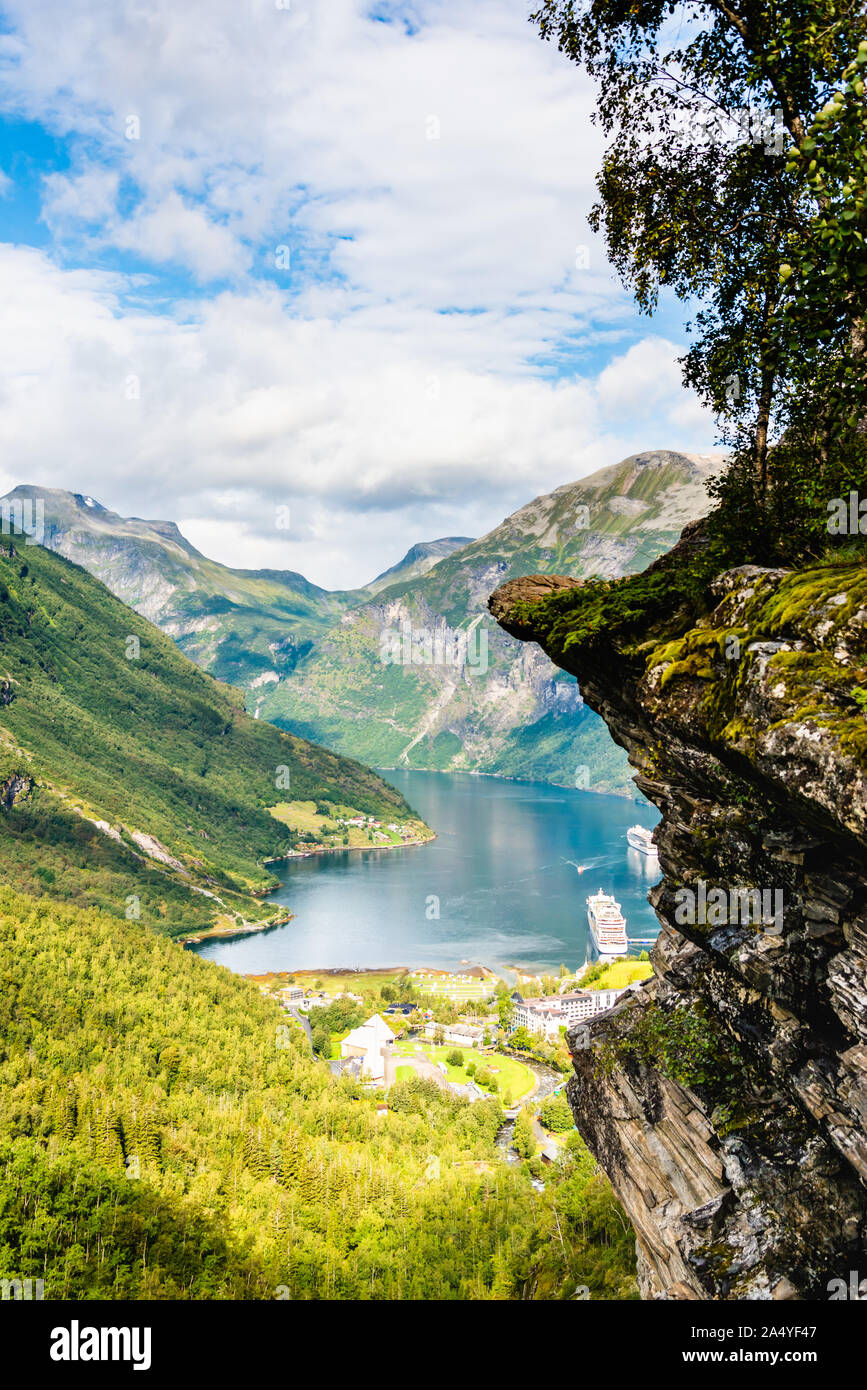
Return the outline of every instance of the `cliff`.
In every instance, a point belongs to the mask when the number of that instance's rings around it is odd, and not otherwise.
[[[701,528],[691,527],[675,550],[635,581],[608,583],[536,575],[510,581],[491,595],[490,611],[512,636],[539,643],[555,663],[578,678],[587,704],[600,713],[636,771],[635,783],[663,814],[656,833],[663,879],[650,896],[661,925],[651,980],[594,1023],[587,1048],[571,1034],[575,1074],[567,1087],[577,1126],[606,1172],[636,1227],[642,1296],[681,1299],[825,1299],[829,1280],[867,1269],[867,871],[864,852],[867,839],[867,569],[854,562],[794,571],[741,567],[705,583],[700,576]]]

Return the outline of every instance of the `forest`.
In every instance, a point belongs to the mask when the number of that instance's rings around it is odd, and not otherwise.
[[[383,1116],[380,1093],[334,1077],[290,1019],[252,983],[185,952],[169,939],[102,914],[2,890],[0,896],[0,1269],[3,1277],[42,1278],[49,1299],[550,1299],[635,1297],[633,1231],[577,1133],[569,1137],[562,1166],[547,1171],[544,1193],[533,1190],[527,1164],[508,1165],[493,1144],[504,1114],[496,1098],[471,1104],[419,1078],[392,1086]]]

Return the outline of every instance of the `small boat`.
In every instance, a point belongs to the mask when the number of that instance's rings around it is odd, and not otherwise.
[[[618,957],[628,954],[629,943],[626,931],[626,921],[622,914],[619,903],[601,889],[596,894],[587,898],[588,921],[592,938],[600,957]]]
[[[652,839],[652,832],[639,825],[634,825],[627,830],[626,837],[629,845],[641,853],[650,857],[658,857],[658,850]]]

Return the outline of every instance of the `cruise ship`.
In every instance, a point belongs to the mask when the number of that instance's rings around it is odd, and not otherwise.
[[[626,932],[626,922],[621,912],[619,903],[601,889],[596,894],[587,898],[588,920],[593,941],[600,957],[617,957],[627,954],[629,944]]]
[[[641,853],[650,857],[657,857],[658,853],[656,845],[652,842],[652,832],[637,824],[627,829],[626,836],[629,845]]]

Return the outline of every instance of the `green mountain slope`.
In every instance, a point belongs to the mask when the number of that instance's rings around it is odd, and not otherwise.
[[[287,673],[317,634],[326,630],[345,608],[345,596],[324,591],[294,572],[236,570],[208,559],[186,540],[173,523],[120,517],[88,496],[23,484],[1,499],[8,506],[41,504],[44,521],[44,544],[95,574],[112,592],[175,639],[183,652],[218,678],[249,686],[266,672]]]
[[[186,542],[172,523],[126,520],[79,495],[32,487],[16,488],[9,498],[41,500],[45,515],[45,543],[98,575],[114,593],[160,626],[198,665],[246,689],[250,712],[308,739],[376,766],[470,770],[631,795],[633,790],[626,759],[595,714],[585,709],[577,685],[552,669],[535,648],[522,648],[493,624],[486,610],[487,595],[506,579],[540,570],[612,577],[640,570],[675,543],[684,524],[707,510],[705,483],[721,459],[652,450],[535,499],[482,538],[462,544],[459,536],[423,543],[361,590],[328,593],[297,575],[270,571],[236,571],[208,560]],[[400,632],[406,623],[414,631],[485,645],[485,669],[423,661],[409,666],[381,662],[383,632]]]
[[[567,1298],[583,1282],[595,1297],[634,1297],[634,1235],[585,1149],[576,1144],[537,1196],[526,1173],[507,1164],[493,1143],[504,1112],[494,1098],[471,1104],[422,1080],[392,1086],[387,1117],[377,1114],[377,1095],[332,1075],[311,1053],[301,1030],[251,983],[181,950],[176,944],[97,913],[30,899],[0,887],[0,1276],[44,1279],[46,1299],[192,1298],[303,1299]]]
[[[274,915],[259,897],[276,883],[264,860],[286,853],[298,838],[269,812],[289,799],[333,802],[379,818],[418,825],[399,793],[369,770],[247,716],[241,693],[198,670],[162,632],[126,607],[88,573],[41,546],[4,536],[0,541],[0,871],[7,882],[112,912],[175,933],[216,924],[226,927]]]
[[[542,570],[609,577],[640,570],[675,543],[684,524],[707,510],[706,482],[720,458],[657,451],[637,456],[534,500],[485,536],[440,561],[424,575],[383,589],[371,602],[348,609],[284,679],[254,693],[255,709],[260,716],[379,766],[473,770],[631,795],[628,765],[596,715],[585,709],[576,683],[552,669],[539,650],[519,644],[498,629],[487,613],[487,595],[506,579]],[[411,634],[439,636],[443,646],[466,634],[477,665],[427,661],[422,640],[417,663],[382,663],[383,632],[402,633],[408,625]]]

